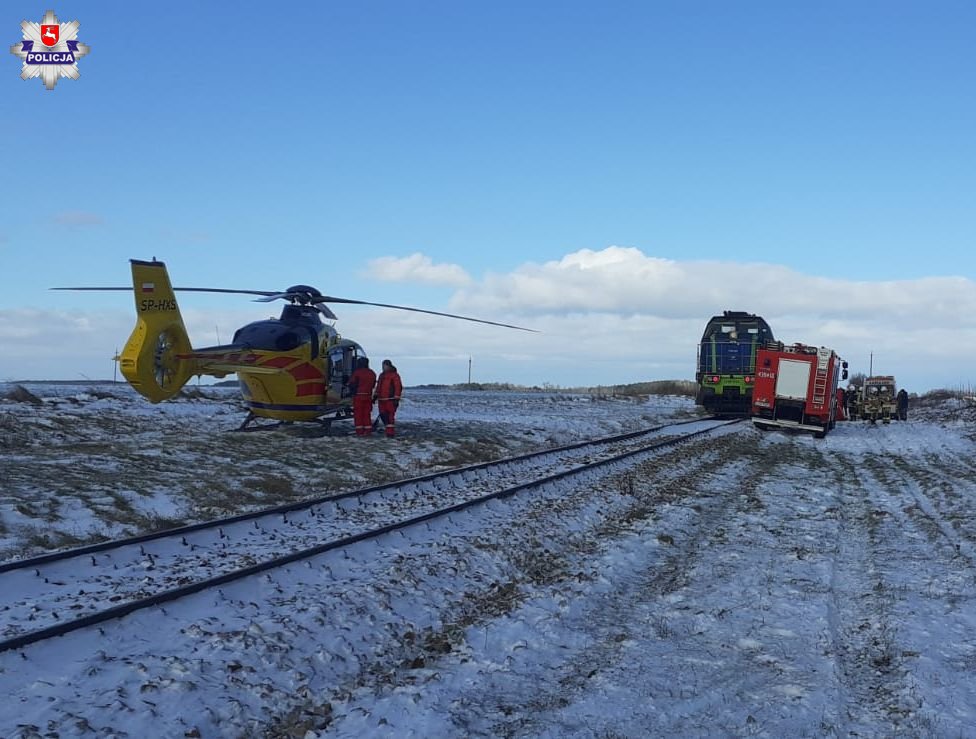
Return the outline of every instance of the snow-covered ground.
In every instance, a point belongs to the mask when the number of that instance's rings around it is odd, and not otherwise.
[[[310,563],[136,614],[111,625],[0,655],[0,736],[259,736],[498,736],[593,737],[678,736],[976,736],[974,601],[976,593],[976,464],[973,458],[976,418],[968,406],[952,401],[912,412],[909,421],[888,426],[842,423],[823,440],[735,426],[582,484],[556,484],[451,520],[323,556]],[[120,386],[78,387],[35,384],[23,400],[0,401],[0,541],[4,558],[358,486],[695,415],[689,399],[598,400],[572,395],[410,391],[401,408],[400,437],[357,439],[344,427],[233,434],[241,414],[232,391],[203,388],[204,397],[151,407]]]
[[[234,432],[245,416],[236,387],[187,388],[185,397],[155,406],[123,384],[83,385],[40,383],[0,387],[0,560],[106,537],[113,538],[411,476],[504,456],[512,453],[640,428],[672,418],[693,417],[694,411],[685,398],[663,398],[650,405],[628,400],[555,393],[505,393],[407,389],[397,417],[398,437],[391,441],[379,434],[365,440],[353,436],[351,421],[336,423],[328,432],[314,425],[298,424],[274,431]]]

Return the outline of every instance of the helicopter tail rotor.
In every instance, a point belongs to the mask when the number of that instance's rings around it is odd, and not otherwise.
[[[162,262],[150,262],[131,260],[137,322],[120,356],[120,369],[130,384],[153,403],[172,398],[195,373],[193,361],[186,356],[193,351],[165,266]]]

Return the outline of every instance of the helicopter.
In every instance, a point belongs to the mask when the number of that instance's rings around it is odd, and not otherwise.
[[[368,305],[417,312],[532,332],[525,327],[418,308],[323,295],[318,289],[307,285],[294,285],[280,292],[218,288],[172,287],[165,263],[154,258],[150,261],[131,259],[132,287],[56,287],[51,290],[104,291],[133,291],[138,321],[119,356],[119,367],[128,384],[154,404],[173,398],[194,375],[221,378],[236,372],[248,414],[237,430],[271,428],[290,422],[316,422],[328,428],[333,421],[352,418],[352,394],[347,384],[359,358],[367,356],[361,344],[339,335],[335,328],[321,319],[338,320],[326,303]],[[175,291],[257,295],[256,302],[287,301],[279,317],[252,322],[237,329],[230,344],[196,348],[192,347],[176,298]],[[273,423],[260,423],[258,419],[270,419]]]

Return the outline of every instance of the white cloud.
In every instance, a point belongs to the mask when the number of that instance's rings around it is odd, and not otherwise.
[[[133,317],[125,313],[88,313],[26,308],[0,309],[0,381],[18,379],[47,379],[112,378],[114,349],[122,346],[134,323]]]
[[[366,275],[386,282],[412,282],[453,287],[461,287],[470,283],[472,279],[460,265],[446,263],[436,264],[426,255],[418,252],[405,257],[383,257],[369,261]]]
[[[598,252],[583,250],[541,265],[529,263],[506,275],[491,274],[482,282],[459,291],[452,302],[452,308],[531,315],[594,311],[650,315],[672,318],[702,318],[727,308],[783,315],[816,316],[821,319],[897,320],[900,325],[926,326],[937,320],[976,326],[976,284],[962,277],[927,277],[914,280],[879,282],[828,279],[805,275],[778,264],[706,261],[677,261],[647,256],[637,249],[612,246]]]
[[[834,347],[851,360],[854,371],[866,371],[873,351],[875,367],[897,374],[899,367],[913,367],[912,386],[935,387],[956,381],[976,357],[976,282],[957,276],[927,276],[912,280],[882,281],[835,279],[806,275],[781,265],[759,263],[669,260],[646,255],[638,249],[613,246],[599,251],[583,250],[543,264],[525,264],[508,274],[494,274],[457,292],[450,304],[451,311],[544,329],[548,337],[540,340],[547,358],[573,358],[582,375],[584,361],[597,366],[598,358],[616,357],[621,364],[659,362],[670,367],[686,366],[685,378],[693,375],[695,348],[707,318],[726,309],[756,312],[767,318],[779,339]],[[553,332],[565,338],[562,345],[550,346],[548,338]],[[513,342],[532,341],[518,336]]]

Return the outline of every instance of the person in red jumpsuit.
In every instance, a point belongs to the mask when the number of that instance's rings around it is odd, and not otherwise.
[[[372,431],[371,416],[374,389],[376,382],[376,374],[369,366],[368,358],[360,357],[357,361],[357,366],[350,377],[348,384],[349,389],[353,396],[353,410],[355,430],[356,435],[361,436],[370,435]]]
[[[396,368],[389,359],[384,359],[382,363],[382,370],[378,380],[374,397],[378,402],[379,421],[381,419],[385,427],[385,435],[392,438],[395,434],[395,416],[402,392],[402,384],[401,379]]]

